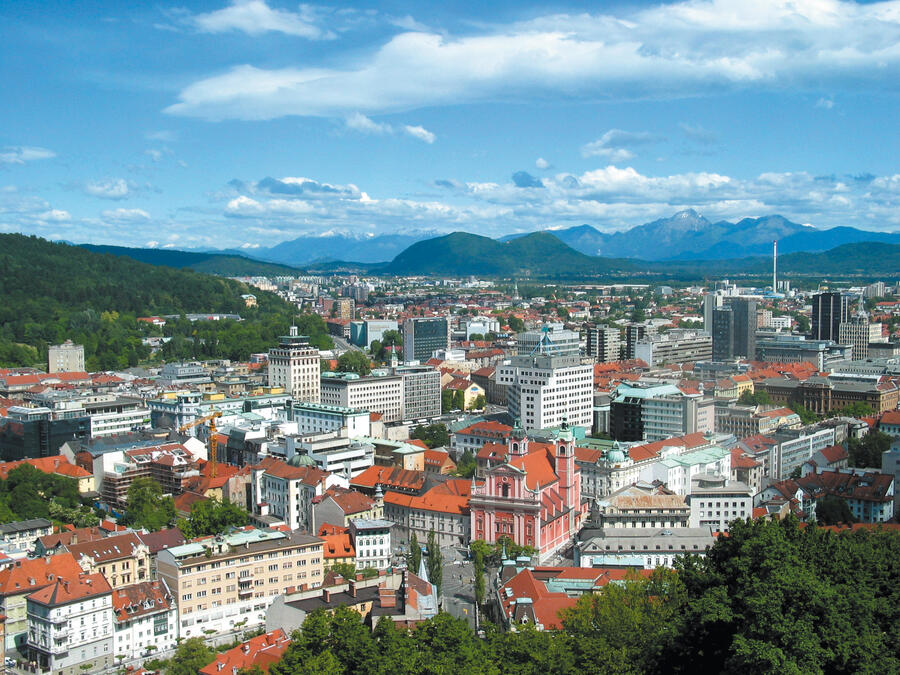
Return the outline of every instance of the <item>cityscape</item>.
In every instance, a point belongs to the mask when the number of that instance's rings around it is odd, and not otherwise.
[[[900,180],[896,163],[900,24],[896,2],[695,0],[599,5],[301,5],[273,0],[212,0],[175,5],[12,3],[0,9],[6,91],[0,135],[0,671],[14,675],[285,675],[309,673],[900,673]]]

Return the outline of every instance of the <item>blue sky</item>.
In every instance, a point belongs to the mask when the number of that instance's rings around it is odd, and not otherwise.
[[[712,219],[778,214],[820,227],[847,225],[876,230],[900,230],[900,2],[858,3],[829,0],[723,0],[662,3],[376,3],[327,6],[268,0],[183,3],[58,2],[0,4],[0,229],[72,241],[147,246],[254,248],[316,232],[465,231],[491,235],[588,223],[604,231],[623,229],[691,207]]]

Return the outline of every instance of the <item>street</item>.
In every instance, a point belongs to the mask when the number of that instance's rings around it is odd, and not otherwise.
[[[443,609],[453,616],[466,620],[471,628],[475,628],[474,605],[474,573],[472,561],[466,560],[464,554],[460,553],[458,549],[453,547],[447,547],[442,550],[444,564],[443,569]]]

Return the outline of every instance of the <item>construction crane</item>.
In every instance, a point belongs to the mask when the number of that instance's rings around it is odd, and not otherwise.
[[[215,411],[210,414],[194,420],[179,427],[178,432],[183,433],[187,430],[209,421],[209,435],[208,444],[210,468],[210,477],[214,478],[217,474],[217,442],[215,420],[223,415],[220,411]]]

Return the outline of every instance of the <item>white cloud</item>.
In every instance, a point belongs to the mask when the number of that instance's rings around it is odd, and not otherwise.
[[[132,223],[149,221],[151,217],[147,211],[135,208],[116,208],[118,209],[104,210],[101,214],[105,219],[121,223]]]
[[[216,33],[239,31],[255,36],[270,32],[277,32],[312,39],[319,39],[330,37],[330,33],[324,31],[314,23],[314,18],[306,8],[301,5],[301,12],[297,13],[271,8],[262,0],[234,0],[228,7],[208,13],[196,15],[192,19],[195,26],[203,32]]]
[[[0,163],[11,164],[24,164],[31,161],[54,158],[56,153],[48,149],[39,147],[19,146],[5,147],[0,153]]]
[[[540,156],[535,162],[536,169],[545,170],[550,168],[550,164],[547,160]]]
[[[834,100],[831,98],[822,97],[818,99],[815,105],[819,108],[830,109],[834,108]]]
[[[159,162],[162,158],[164,154],[162,150],[156,149],[148,149],[144,153],[151,157],[152,161]]]
[[[431,144],[436,140],[435,134],[427,130],[421,126],[403,125],[398,129],[388,123],[382,123],[376,122],[370,118],[356,111],[345,119],[345,124],[347,128],[361,133],[381,135],[395,134],[399,130],[405,134]]]
[[[604,133],[600,139],[588,143],[582,147],[581,152],[584,157],[601,156],[612,162],[623,162],[634,158],[634,153],[628,148],[655,143],[663,139],[648,132],[631,132],[618,129],[612,129]]]
[[[377,134],[388,134],[393,133],[393,129],[390,124],[382,123],[376,123],[368,117],[357,112],[347,117],[345,121],[347,128],[364,133]]]
[[[84,191],[89,195],[105,199],[116,200],[124,199],[130,195],[131,191],[131,186],[124,178],[111,179],[99,181],[89,182],[85,184]]]
[[[53,209],[37,214],[36,217],[40,220],[51,222],[66,222],[71,220],[71,214],[65,210]]]
[[[436,135],[421,126],[404,125],[403,128],[406,134],[430,144],[434,143],[436,139]]]
[[[850,89],[893,90],[900,74],[900,12],[895,1],[867,4],[838,0],[689,0],[642,9],[624,5],[607,9],[608,14],[553,14],[514,24],[471,27],[469,34],[447,35],[417,29],[397,35],[356,61],[339,67],[312,67],[300,61],[293,67],[270,69],[245,64],[186,86],[168,113],[215,119],[268,119],[286,115],[343,117],[355,111],[368,115],[439,105],[452,105],[488,101],[524,101],[557,96],[587,100],[625,100],[682,97],[738,89],[820,88],[837,82]]]

